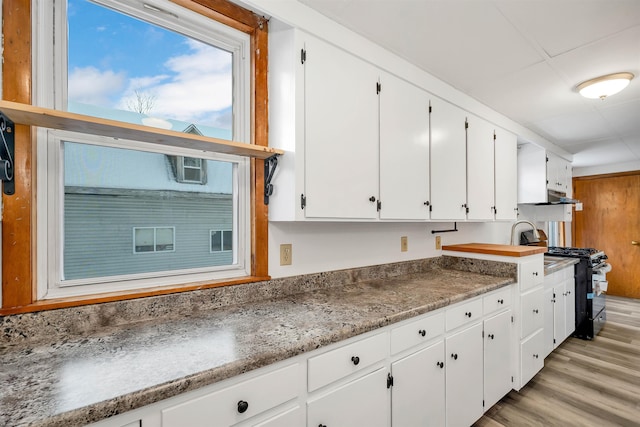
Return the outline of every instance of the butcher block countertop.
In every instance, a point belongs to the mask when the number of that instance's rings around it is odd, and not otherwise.
[[[452,251],[474,253],[514,257],[523,257],[532,255],[545,253],[548,249],[546,247],[534,246],[521,246],[479,243],[468,243],[466,244],[446,245],[442,247],[443,250]]]
[[[0,426],[80,426],[153,403],[192,390],[337,342],[509,285],[515,281],[516,265],[512,263],[443,256],[434,259],[395,263],[403,269],[387,265],[372,272],[373,267],[271,280],[260,284],[159,297],[133,301],[0,317]],[[219,307],[211,306],[225,297],[230,301]],[[245,288],[253,300],[241,301]],[[283,293],[282,288],[288,279],[292,290]]]

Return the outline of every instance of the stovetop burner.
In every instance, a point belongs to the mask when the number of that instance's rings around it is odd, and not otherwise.
[[[591,257],[600,253],[600,251],[594,248],[587,248],[565,247],[548,247],[547,253],[551,255],[571,256],[576,257]]]

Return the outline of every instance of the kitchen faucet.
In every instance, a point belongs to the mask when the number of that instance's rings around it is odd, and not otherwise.
[[[531,222],[527,220],[517,220],[512,226],[511,233],[511,237],[510,241],[511,245],[517,245],[514,240],[515,240],[515,230],[518,225],[524,223],[529,225],[532,227],[533,233],[534,238],[538,240],[540,239],[540,236],[535,225]]]

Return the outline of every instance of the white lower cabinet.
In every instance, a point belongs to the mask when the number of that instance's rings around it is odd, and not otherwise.
[[[444,342],[441,340],[423,349],[390,364],[393,380],[391,411],[392,426],[428,426],[439,427],[445,425],[445,395]]]
[[[511,353],[512,342],[511,337],[511,321],[512,311],[508,310],[484,320],[484,408],[488,409],[496,403],[511,390],[512,386]]]
[[[307,403],[307,427],[367,426],[372,427],[388,427],[389,409],[389,397],[390,391],[385,386],[388,370],[383,367],[362,377],[352,381],[312,400]]]
[[[241,382],[218,391],[184,403],[162,410],[162,427],[181,427],[185,426],[196,427],[207,427],[213,424],[221,426],[231,426],[281,404],[296,398],[299,392],[298,388],[300,369],[299,364],[294,364],[269,373]]]
[[[447,337],[445,341],[446,359],[446,425],[451,427],[456,426],[469,426],[483,415],[483,373],[482,364],[483,350],[483,323],[477,323],[468,328]]]
[[[575,329],[575,280],[573,274],[573,266],[567,268],[553,273],[545,277],[544,288],[545,322],[544,320],[544,355],[545,357],[566,339]]]
[[[523,384],[525,384],[532,379],[537,372],[543,368],[544,362],[544,356],[542,352],[544,349],[544,332],[541,328],[539,331],[522,341],[520,347],[520,364],[521,368],[520,377]]]
[[[260,427],[284,427],[303,426],[305,421],[304,418],[305,413],[302,407],[296,405],[296,407],[286,410],[261,422],[250,422],[238,427]]]

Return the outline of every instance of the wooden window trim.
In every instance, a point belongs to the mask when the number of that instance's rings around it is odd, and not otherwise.
[[[268,207],[263,203],[264,183],[263,160],[251,159],[251,239],[252,251],[250,276],[239,278],[207,282],[87,296],[36,301],[36,214],[35,163],[36,147],[35,134],[28,125],[15,125],[16,150],[14,174],[16,178],[15,195],[9,196],[3,195],[2,246],[2,305],[0,315],[5,315],[131,299],[268,280]],[[252,54],[251,69],[251,143],[259,146],[268,147],[268,97],[267,82],[268,48],[268,22],[262,17],[226,0],[170,0],[177,4],[234,28],[249,34]],[[26,104],[32,104],[32,69],[31,0],[4,0],[2,4],[4,51],[2,90],[4,100]]]

